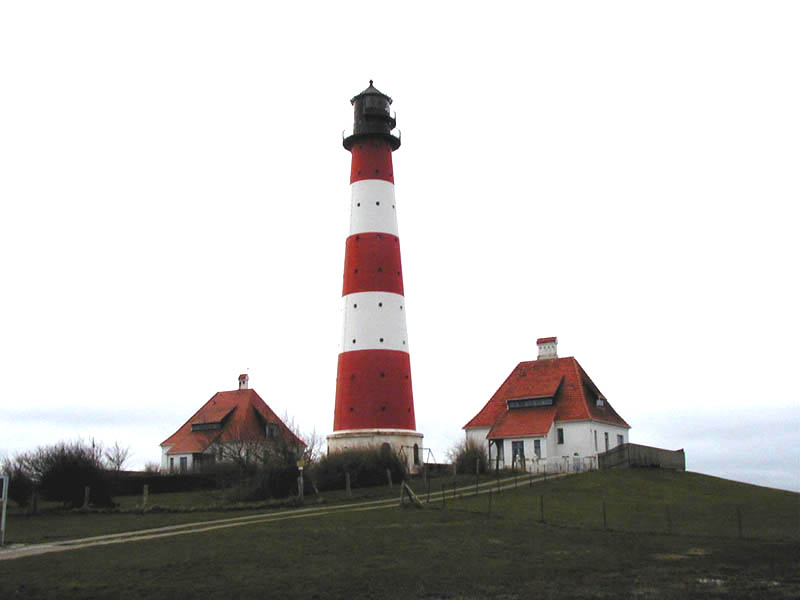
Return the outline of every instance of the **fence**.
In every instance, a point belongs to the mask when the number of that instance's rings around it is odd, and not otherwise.
[[[578,529],[615,531],[630,533],[782,540],[800,540],[800,529],[791,525],[797,523],[796,496],[788,492],[769,491],[786,497],[770,500],[754,498],[742,492],[731,494],[719,489],[711,498],[674,500],[650,498],[617,490],[594,489],[566,484],[565,475],[556,476],[552,479],[517,472],[517,476],[498,478],[495,483],[475,481],[473,486],[439,483],[431,490],[422,488],[420,495],[434,508],[462,511],[485,516],[490,519],[501,518],[521,524],[526,521]]]
[[[685,471],[685,454],[683,449],[673,451],[642,445],[626,443],[598,455],[599,469],[635,467],[657,467]]]

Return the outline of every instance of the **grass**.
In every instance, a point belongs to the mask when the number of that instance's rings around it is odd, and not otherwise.
[[[686,473],[639,470],[592,473],[528,487],[521,479],[519,489],[492,494],[492,515],[487,515],[488,495],[436,502],[424,510],[390,508],[378,511],[338,513],[307,519],[248,525],[226,530],[64,552],[0,563],[0,597],[53,598],[185,598],[209,595],[224,597],[370,598],[603,597],[681,598],[688,597],[796,597],[800,592],[800,495]],[[724,512],[741,505],[745,524],[753,522],[744,528],[745,539],[738,539],[738,528]],[[675,510],[673,535],[665,535],[665,506]],[[89,529],[105,515],[77,515]],[[128,515],[192,519],[199,514]],[[546,523],[539,523],[539,496],[545,497]],[[603,530],[602,499],[606,500],[609,531]],[[389,490],[373,489],[372,493],[389,495]]]
[[[222,490],[200,490],[202,491],[152,494],[148,497],[147,511],[141,511],[142,495],[114,497],[119,509],[111,512],[101,511],[86,514],[76,510],[67,511],[62,509],[60,503],[39,502],[40,513],[34,516],[26,516],[25,511],[12,504],[9,509],[6,538],[6,544],[27,544],[48,542],[145,529],[281,510],[292,507],[292,502],[284,500],[244,503],[226,502],[226,492]],[[318,497],[308,495],[306,504],[312,506],[320,502],[327,504],[343,504],[388,498],[399,498],[399,488],[396,482],[392,487],[354,488],[349,498],[344,490],[325,492]],[[431,479],[431,490],[439,490],[442,484],[451,490],[454,477]],[[474,484],[474,476],[458,476],[455,480],[457,486]],[[421,479],[411,483],[421,495],[428,489]],[[492,477],[482,476],[481,481],[494,481]]]
[[[499,514],[513,513],[540,520],[542,504],[546,523],[589,529],[610,529],[624,531],[738,537],[741,516],[741,536],[753,538],[800,540],[800,495],[693,473],[641,469],[633,470],[594,471],[581,476],[553,480],[536,485],[526,494],[498,494],[493,500],[493,511]],[[489,500],[480,496],[463,501],[463,509],[476,512],[487,512]],[[527,489],[521,480],[521,491]]]

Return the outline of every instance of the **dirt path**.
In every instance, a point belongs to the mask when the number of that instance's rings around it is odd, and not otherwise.
[[[206,532],[260,523],[317,517],[332,513],[369,511],[399,506],[399,499],[389,499],[337,505],[313,507],[238,517],[191,523],[68,540],[43,544],[17,545],[0,549],[0,560],[10,560],[50,553],[67,551],[97,546],[110,545]],[[523,487],[529,484],[528,478],[522,477],[517,480],[510,478],[479,484],[477,493],[482,494],[510,489],[519,486]],[[455,496],[471,496],[476,494],[475,486],[463,486],[455,489],[444,487],[430,494],[430,503],[441,502],[443,493],[446,499],[451,499]],[[564,477],[569,474],[552,475],[548,479]],[[540,483],[542,479],[535,479],[532,483]]]

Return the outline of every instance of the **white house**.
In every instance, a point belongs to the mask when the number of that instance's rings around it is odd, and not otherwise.
[[[537,360],[519,363],[479,413],[464,426],[467,440],[472,440],[486,447],[492,468],[517,467],[532,471],[589,468],[596,466],[597,454],[627,442],[630,427],[614,409],[573,357],[558,358],[556,337],[537,339],[539,352]]]
[[[173,434],[161,444],[162,454],[161,470],[167,472],[192,470],[230,457],[222,450],[232,447],[247,452],[249,445],[282,441],[301,452],[307,445],[292,432],[253,389],[249,389],[249,376],[243,373],[239,378],[239,390],[218,392]]]

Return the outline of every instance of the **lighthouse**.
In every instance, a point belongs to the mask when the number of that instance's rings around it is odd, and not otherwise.
[[[343,145],[351,154],[351,197],[349,234],[346,240],[342,297],[343,315],[343,330],[338,361],[333,432],[327,439],[329,452],[368,447],[390,448],[405,459],[410,471],[415,472],[421,465],[423,435],[416,431],[399,236],[398,232],[392,154],[400,145],[400,136],[391,107],[392,99],[376,89],[370,80],[370,86],[350,100],[354,110],[354,126],[344,136]]]

